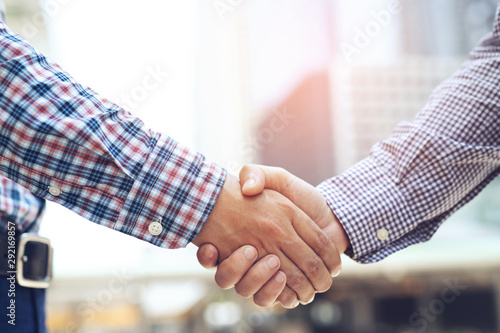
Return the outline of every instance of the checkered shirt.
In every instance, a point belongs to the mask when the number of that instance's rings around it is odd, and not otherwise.
[[[394,130],[390,137],[374,146],[369,156],[342,174],[325,181],[317,186],[343,225],[352,244],[346,253],[360,263],[376,262],[395,252],[414,244],[428,240],[450,215],[473,198],[500,173],[500,5],[499,1],[493,32],[484,38],[454,75],[435,89],[426,105],[411,122],[400,123]]]
[[[147,129],[142,121],[117,105],[105,99],[89,88],[78,83],[55,63],[41,54],[0,21],[0,178],[0,228],[5,229],[5,220],[10,219],[17,223],[18,228],[23,231],[40,217],[43,211],[44,199],[56,202],[91,221],[161,247],[175,248],[184,246],[196,236],[213,208],[226,176],[225,170],[214,164],[208,163],[202,155],[193,152],[167,136]],[[160,221],[163,227],[162,232],[154,237],[147,229],[153,221]]]

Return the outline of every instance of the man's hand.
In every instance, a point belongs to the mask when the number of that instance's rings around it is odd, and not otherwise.
[[[204,226],[193,242],[197,246],[207,243],[213,244],[218,250],[218,257],[221,262],[242,245],[252,245],[257,251],[257,258],[262,258],[270,254],[276,255],[279,260],[281,270],[286,274],[288,287],[283,292],[280,301],[287,304],[296,304],[297,299],[302,302],[308,302],[312,300],[316,291],[326,291],[331,285],[331,274],[338,270],[339,256],[338,251],[328,237],[308,216],[282,195],[272,190],[265,190],[261,193],[251,197],[247,197],[242,194],[239,183],[235,177],[229,175],[219,196],[217,203]],[[218,274],[221,276],[231,275],[233,266],[224,265],[225,269]],[[246,296],[250,296],[256,291],[249,287],[250,293]],[[247,284],[253,284],[250,278]]]
[[[340,253],[344,253],[350,243],[347,235],[343,227],[327,203],[324,197],[317,191],[315,187],[285,170],[281,168],[256,165],[245,165],[240,172],[241,192],[247,196],[252,196],[261,192],[265,189],[271,189],[280,193],[289,199],[299,208],[307,214],[330,238]]]
[[[348,238],[341,224],[335,216],[323,197],[314,187],[280,168],[250,165],[243,168],[240,173],[242,192],[249,197],[260,193],[265,189],[272,189],[278,191],[288,198],[311,217],[322,229],[336,245],[339,254],[344,252],[349,244]],[[259,262],[248,270],[249,260],[243,265],[237,267],[236,262],[239,255],[235,252],[231,257],[222,262],[218,267],[216,277],[222,275],[229,275],[233,277],[229,287],[236,286],[236,291],[241,295],[241,288],[238,283],[238,279],[252,273],[255,282],[244,290],[244,296],[248,296],[248,290],[258,290],[253,296],[256,304],[264,306],[272,305],[276,299],[285,307],[293,307],[298,304],[290,304],[286,298],[287,287],[283,292],[272,279],[265,279],[271,274],[271,270]],[[200,248],[198,257],[201,264],[206,267],[214,267],[218,261],[199,255],[203,253],[212,253],[215,258],[218,250],[208,244]],[[341,267],[340,259],[336,262],[337,268],[333,275],[339,275]],[[228,272],[227,266],[233,267],[232,271]]]
[[[255,263],[257,259],[257,252],[255,248],[247,245],[240,248],[219,264],[215,277],[216,283],[223,289],[229,289],[233,287],[239,295],[246,297],[253,296],[254,303],[263,307],[267,307],[275,304],[278,295],[284,290],[286,282],[286,276],[283,272],[279,271],[279,260],[277,256],[273,255],[266,256]],[[217,249],[212,244],[204,244],[199,249],[197,253],[198,260],[205,268],[209,269],[216,266],[218,253]],[[290,304],[289,307],[295,307],[300,303],[295,297],[295,303]]]

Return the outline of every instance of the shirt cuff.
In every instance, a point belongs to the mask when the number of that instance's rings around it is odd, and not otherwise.
[[[226,171],[216,164],[206,162],[204,156],[193,152],[169,137],[157,133],[158,137],[156,144],[147,158],[141,172],[134,182],[114,229],[161,247],[170,248],[184,247],[196,237],[212,210],[224,183],[226,176]],[[150,225],[155,222],[156,228],[151,232]]]
[[[401,244],[397,241],[413,229],[417,224],[407,206],[404,196],[393,181],[385,175],[371,158],[367,158],[340,175],[327,180],[319,185],[318,189],[326,199],[329,205],[343,226],[350,240],[351,246],[346,253],[353,259],[361,263],[369,263],[378,261],[401,249]]]

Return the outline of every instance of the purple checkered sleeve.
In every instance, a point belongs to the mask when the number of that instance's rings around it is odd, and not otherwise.
[[[219,166],[207,162],[203,156],[188,149],[167,136],[147,129],[142,121],[115,104],[103,98],[91,89],[79,84],[56,64],[38,52],[19,36],[10,30],[0,20],[0,178],[1,217],[14,219],[21,231],[38,218],[43,209],[43,199],[54,201],[91,221],[161,247],[175,248],[184,246],[195,237],[210,214],[225,180],[226,172]],[[162,227],[153,231],[149,233],[149,225],[154,222],[160,222]],[[6,177],[21,186],[7,182]]]
[[[340,175],[324,181],[318,187],[341,222],[350,238],[351,246],[346,253],[360,263],[376,262],[410,245],[428,240],[450,215],[477,195],[500,171],[500,0],[493,32],[484,38],[454,75],[436,88],[426,105],[411,122],[403,122],[396,127],[391,136],[373,147],[370,156]]]

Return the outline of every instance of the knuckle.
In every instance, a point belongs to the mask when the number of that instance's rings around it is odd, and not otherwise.
[[[291,201],[287,198],[280,194],[278,195],[273,196],[274,204],[278,207],[281,212],[282,210],[282,214],[286,214],[287,217],[292,216],[295,211],[295,207]]]
[[[319,251],[322,252],[326,250],[334,250],[334,248],[332,245],[332,243],[328,236],[323,232],[321,231],[319,231],[316,238],[316,245]]]
[[[284,172],[283,191],[289,193],[293,190],[295,183],[295,176],[294,176],[287,171],[285,169]]]
[[[283,238],[286,234],[286,233],[283,229],[282,225],[280,224],[278,219],[270,219],[265,222],[266,231],[270,234],[267,235],[273,235],[273,237],[278,237]]]
[[[277,167],[277,172],[279,176],[281,186],[280,191],[280,192],[289,194],[293,193],[292,189],[293,190],[296,177],[288,171],[286,169],[279,167]]]
[[[320,273],[323,266],[323,262],[319,257],[315,256],[309,260],[307,264],[307,275],[311,277],[312,278],[317,277]]]
[[[295,287],[301,285],[306,281],[306,277],[301,273],[295,273],[290,276],[287,281],[290,286]]]
[[[278,173],[281,177],[283,182],[287,182],[292,178],[292,174],[287,170],[281,167],[276,167],[277,174]]]
[[[285,174],[287,172],[284,168],[280,167],[275,167],[277,172],[281,174]]]

